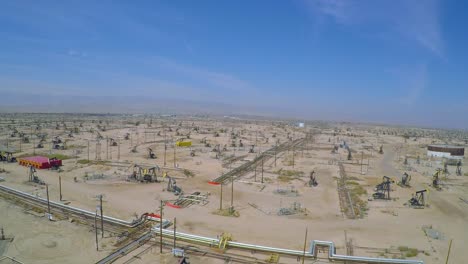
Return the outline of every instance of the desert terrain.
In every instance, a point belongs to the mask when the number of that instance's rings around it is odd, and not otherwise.
[[[298,125],[300,121],[244,117],[133,115],[45,114],[2,114],[0,118],[0,145],[3,151],[11,151],[17,159],[34,156],[56,157],[64,162],[59,169],[37,169],[38,182],[28,181],[30,168],[15,162],[0,162],[1,185],[46,199],[46,184],[50,200],[93,212],[100,203],[98,196],[102,195],[104,215],[131,221],[147,213],[159,214],[163,200],[163,218],[171,221],[170,231],[175,226],[179,232],[215,238],[229,232],[233,241],[303,251],[305,239],[307,252],[312,240],[333,241],[336,247],[336,254],[395,259],[420,260],[427,264],[445,263],[450,248],[450,263],[464,263],[468,255],[465,249],[468,242],[468,183],[466,159],[462,160],[461,175],[457,175],[455,165],[444,166],[445,160],[427,156],[427,145],[432,144],[466,145],[467,132],[365,124],[322,122],[305,122],[304,126]],[[102,237],[98,221],[98,242],[96,246],[94,222],[78,221],[72,217],[52,214],[54,219],[49,222],[44,210],[25,205],[4,194],[0,197],[0,224],[6,237],[0,248],[0,263],[15,263],[13,259],[25,263],[95,263],[136,238],[113,228],[105,231]],[[186,255],[191,263],[265,263],[273,255],[265,252],[191,245],[186,241],[178,241],[178,247],[186,249]],[[158,232],[150,240],[118,259],[114,263],[179,263],[180,258],[171,255],[172,239],[164,238],[165,244],[161,255]],[[376,185],[382,183],[384,175],[390,178],[390,197],[380,200],[374,196]],[[408,201],[420,190],[425,190],[423,208],[410,206]],[[305,263],[328,263],[327,252],[322,250],[317,259],[305,258]],[[145,175],[151,167],[156,169],[151,182],[145,182],[138,174],[140,167]],[[301,258],[280,254],[277,263],[297,263]],[[399,185],[405,172],[412,177],[407,186]],[[167,184],[174,179],[181,193],[174,193]],[[445,171],[439,174],[439,186],[433,186],[433,176],[439,169]],[[147,221],[144,231],[158,225],[158,221]],[[200,252],[190,251],[189,247],[196,247]],[[311,183],[311,173],[316,182]],[[183,204],[179,209],[173,204]]]

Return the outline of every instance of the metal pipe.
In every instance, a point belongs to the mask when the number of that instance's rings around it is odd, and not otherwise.
[[[125,255],[130,251],[139,246],[143,243],[151,238],[153,234],[153,232],[148,232],[136,240],[121,248],[115,251],[109,255],[97,262],[97,264],[100,264],[111,263],[117,259]]]
[[[423,260],[413,260],[391,259],[353,256],[341,255],[335,254],[335,247],[334,243],[330,241],[312,240],[309,252],[305,254],[305,257],[316,259],[317,257],[317,247],[328,247],[329,252],[328,259],[333,260],[372,263],[410,264],[424,264]],[[282,254],[289,255],[298,256],[300,257],[304,255],[304,251],[278,248],[256,245],[230,241],[226,242],[228,247]],[[211,247],[219,245],[219,239],[206,237],[184,233],[176,232],[177,239],[205,244]],[[32,195],[24,192],[0,185],[0,190],[12,194],[39,202],[43,204],[47,204],[47,200]],[[66,210],[85,215],[92,218],[96,213],[50,201],[50,205]],[[108,216],[104,216],[105,221],[116,224],[132,228],[138,226],[143,221],[130,222]],[[160,225],[167,227],[170,223],[170,221],[163,219],[160,224],[152,228],[153,232],[158,231]],[[168,237],[173,237],[174,233],[172,230],[164,229],[162,231],[162,235]]]
[[[46,205],[48,204],[47,200],[39,197],[34,196],[28,193],[4,186],[0,184],[0,191],[1,191],[27,199]],[[54,207],[74,213],[83,215],[93,220],[95,213],[90,211],[89,211],[63,204],[52,201],[49,201],[49,205]],[[143,222],[141,219],[138,221],[126,221],[112,217],[108,216],[103,216],[104,221],[113,224],[119,225],[130,228],[133,228],[139,225]]]
[[[0,257],[0,261],[3,261],[4,259],[8,259],[15,263],[24,264],[24,262],[22,262],[18,260],[17,261],[14,257],[10,257],[8,256],[4,255]]]
[[[334,243],[330,241],[312,240],[309,252],[305,253],[300,250],[294,250],[270,247],[237,242],[229,241],[227,243],[227,247],[266,252],[296,256],[300,257],[304,256],[308,258],[317,259],[317,247],[328,247],[329,254],[328,256],[328,260],[348,261],[353,262],[376,263],[408,264],[424,264],[423,260],[413,260],[391,259],[367,257],[351,256],[335,254],[336,249]],[[211,238],[188,234],[184,233],[176,232],[177,239],[193,242],[202,243],[210,246],[219,245],[219,239],[215,238]],[[172,237],[175,233],[171,230],[163,229],[163,236]]]

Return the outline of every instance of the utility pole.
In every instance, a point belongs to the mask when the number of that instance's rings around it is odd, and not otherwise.
[[[109,140],[107,136],[106,138],[106,160],[110,159],[109,158]]]
[[[174,158],[173,165],[175,169],[176,167],[176,144],[174,144]]]
[[[305,259],[305,255],[307,240],[307,236],[308,230],[306,227],[305,237],[303,251],[302,264],[304,264]]]
[[[277,147],[278,147],[276,142],[275,150],[275,154],[274,152],[275,157],[274,162],[275,160],[275,167],[276,169],[277,161]]]
[[[163,200],[161,200],[160,203],[160,253],[162,254],[163,245],[162,232],[163,215]]]
[[[264,160],[262,157],[262,163],[261,178],[261,183],[265,182],[263,181],[264,177],[263,179],[264,171]]]
[[[59,200],[62,201],[62,194],[61,181],[61,177],[59,174]]]
[[[255,131],[256,133],[255,146],[257,146],[258,136],[258,131],[257,130]]]
[[[254,176],[254,180],[256,183],[257,171],[257,163],[255,163],[255,169]]]
[[[120,146],[121,142],[119,137],[118,144],[118,155],[117,159],[120,160]]]
[[[234,212],[233,202],[234,196],[234,179],[232,175],[231,178],[231,212]]]
[[[222,209],[222,205],[223,191],[223,183],[221,182],[220,186],[221,190],[220,195],[220,210],[219,208],[220,212]]]
[[[445,264],[448,264],[449,257],[451,249],[453,239],[451,239],[449,243],[449,247],[447,255]]]
[[[166,131],[165,127],[163,127],[164,133],[164,145],[165,143],[164,152],[164,167],[166,167],[166,160],[167,144],[166,135]]]
[[[48,212],[48,216],[49,220],[51,219],[50,204],[49,195],[48,184],[46,184],[46,192],[47,200]]]
[[[103,201],[102,203],[103,195],[101,194],[99,195],[100,203],[100,208],[101,222],[101,226],[102,238],[104,238],[104,234],[103,219]]]
[[[88,163],[89,161],[90,150],[89,147],[90,149],[89,139],[87,142],[87,153]]]
[[[98,238],[97,223],[97,209],[95,212],[95,216],[94,220],[95,224],[94,227],[95,225],[95,237],[96,247],[96,251],[98,251],[99,250],[98,245]]]
[[[293,144],[293,149],[292,164],[293,169],[294,167],[295,163],[294,165],[295,161],[294,159],[295,157],[295,148]]]
[[[174,216],[174,231],[173,238],[174,238],[173,245],[174,250],[176,247],[176,219]]]
[[[361,161],[361,176],[363,173],[363,152],[362,150]]]

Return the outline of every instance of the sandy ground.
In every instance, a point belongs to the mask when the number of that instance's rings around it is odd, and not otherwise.
[[[291,127],[282,128],[267,122],[196,121],[183,121],[188,127],[193,123],[201,127],[200,133],[190,132],[196,156],[191,158],[189,148],[176,148],[176,168],[174,168],[174,154],[172,145],[168,146],[165,167],[164,162],[164,132],[156,120],[151,128],[142,125],[99,132],[104,136],[115,138],[121,146],[106,148],[105,140],[101,142],[101,160],[111,161],[104,164],[78,164],[78,160],[87,159],[87,140],[90,140],[90,160],[96,160],[96,133],[80,132],[66,142],[70,146],[85,146],[80,148],[60,150],[35,150],[78,156],[64,161],[63,172],[39,170],[37,175],[49,184],[51,199],[58,200],[58,174],[62,177],[63,198],[73,206],[94,210],[97,204],[96,194],[104,194],[104,214],[128,220],[147,212],[158,212],[160,200],[172,200],[177,197],[165,190],[167,182],[143,184],[126,181],[134,164],[159,166],[177,179],[177,183],[187,194],[197,191],[209,194],[209,203],[204,206],[196,205],[182,209],[164,208],[165,219],[177,218],[178,231],[214,237],[224,232],[232,233],[235,241],[302,250],[305,229],[308,228],[308,239],[328,240],[337,243],[337,253],[345,254],[345,234],[353,241],[354,255],[371,256],[401,257],[397,247],[404,246],[419,249],[418,259],[423,259],[427,263],[441,263],[446,257],[449,241],[453,239],[451,263],[462,263],[468,254],[463,250],[468,241],[468,205],[459,199],[467,198],[468,177],[454,176],[454,168],[450,167],[453,172],[443,183],[443,191],[437,191],[429,187],[432,174],[437,166],[437,160],[428,160],[423,146],[434,139],[423,137],[407,142],[401,137],[371,133],[369,127],[337,126],[343,130],[335,135],[331,128],[321,128],[314,142],[295,152],[293,169],[292,162],[292,151],[281,153],[275,167],[273,158],[264,164],[264,184],[260,183],[261,167],[257,169],[256,183],[253,171],[234,183],[234,206],[240,217],[226,217],[213,214],[220,207],[220,187],[206,184],[212,179],[246,161],[240,161],[224,166],[211,150],[216,144],[227,145],[228,150],[225,155],[246,155],[245,160],[251,160],[261,151],[272,147],[277,139],[284,143],[288,135],[295,138],[304,136],[304,131]],[[10,204],[1,201],[1,224],[16,238],[5,254],[15,256],[27,263],[50,263],[51,258],[70,263],[90,263],[108,254],[108,250],[96,252],[91,227],[81,226],[65,221],[53,222],[28,214]],[[344,164],[348,177],[352,177],[371,195],[384,174],[398,180],[406,170],[412,175],[411,187],[405,189],[393,184],[390,201],[369,201],[367,213],[362,219],[346,219],[340,209],[336,180],[339,176],[338,161],[346,162],[347,152],[340,147],[337,154],[330,153],[334,144],[340,144],[344,139],[353,151],[353,160]],[[28,169],[15,164],[0,164],[9,173],[1,175],[6,179],[3,184],[45,197],[44,187],[26,183]],[[431,189],[427,197],[430,208],[414,209],[403,205],[416,190]],[[149,248],[139,259],[131,259],[136,263],[175,263],[172,257],[160,257],[158,246]],[[291,206],[295,202],[307,209],[305,213],[286,216],[277,215],[279,208]],[[445,237],[438,240],[426,236],[421,227],[431,225]],[[239,132],[245,147],[231,148],[230,130]],[[229,207],[231,202],[231,184],[223,187],[223,208]],[[278,180],[279,169],[303,173],[288,180]],[[309,174],[314,169],[319,185],[313,188],[306,186]],[[220,263],[220,260],[192,256],[192,263]],[[298,196],[278,195],[275,190],[292,188],[298,191]],[[421,156],[422,164],[416,164],[414,159],[409,160],[410,165],[403,166],[404,155]],[[153,160],[147,159],[146,147],[151,147],[159,158]],[[84,180],[86,175],[103,174],[104,179]],[[33,153],[32,144],[22,144],[23,153]],[[213,138],[213,131],[224,127],[228,131]],[[174,128],[172,132],[166,131],[166,138],[178,139]],[[205,137],[212,144],[209,149],[199,142]],[[184,168],[193,171],[194,177],[187,177],[183,172]],[[256,143],[256,153],[248,153],[249,146]],[[58,133],[54,128],[44,129],[51,135]],[[377,153],[379,145],[384,145],[384,155]],[[181,128],[179,134],[187,134],[191,129]],[[281,261],[295,263],[296,259],[285,258]],[[131,133],[131,139],[123,140],[125,133]],[[359,163],[365,156],[363,168],[363,175]],[[138,153],[129,151],[137,144]],[[344,131],[349,127],[356,137]],[[89,121],[84,127],[96,127]],[[361,200],[366,201],[368,196],[363,195]],[[265,255],[255,254],[261,260]],[[113,247],[109,240],[106,247]]]

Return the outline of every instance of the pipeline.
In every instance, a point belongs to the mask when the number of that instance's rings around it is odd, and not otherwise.
[[[28,200],[30,200],[40,204],[47,207],[47,200],[43,198],[37,197],[28,193],[10,188],[2,185],[0,185],[0,191]],[[104,222],[111,224],[116,225],[127,228],[134,228],[145,222],[146,216],[144,213],[140,218],[134,221],[127,221],[104,215],[103,218]],[[95,217],[95,212],[93,212],[74,207],[66,205],[53,201],[49,201],[51,207],[57,208],[62,210],[70,212],[75,214],[82,215],[91,219]]]
[[[96,262],[96,264],[100,264],[111,263],[115,261],[117,259],[145,243],[147,241],[153,236],[153,231],[152,233],[151,231],[146,233],[137,239],[133,241],[127,245],[115,251],[109,255],[100,260],[100,261]]]
[[[228,247],[248,250],[268,252],[269,253],[275,253],[299,257],[303,257],[317,259],[317,254],[318,252],[317,247],[327,247],[329,252],[328,257],[329,261],[345,261],[349,262],[372,263],[411,264],[424,264],[423,260],[414,260],[392,259],[367,257],[351,256],[335,254],[336,249],[334,243],[330,241],[312,240],[309,252],[305,252],[298,250],[284,249],[236,242],[232,241],[228,241],[226,245]],[[217,247],[220,242],[218,238],[212,238],[178,232],[176,232],[176,239],[205,245],[211,247]],[[174,234],[173,230],[163,229],[162,232],[163,236],[173,238]],[[153,232],[159,234],[160,230],[156,228],[152,228]]]
[[[262,159],[265,163],[265,161],[275,155],[273,154],[288,150],[292,147],[297,147],[303,144],[306,139],[305,138],[301,138],[290,142],[286,142],[280,145],[275,146],[270,149],[263,152],[259,155],[253,160],[243,164],[237,167],[215,179],[214,179],[208,183],[216,185],[223,183],[227,181],[233,177],[237,178],[246,173],[254,169],[255,164],[259,163]]]
[[[411,264],[424,264],[423,260],[412,260],[392,259],[365,257],[351,256],[335,254],[336,250],[334,243],[330,241],[312,240],[309,252],[305,252],[298,250],[294,250],[278,248],[228,241],[226,245],[228,247],[265,252],[282,254],[300,257],[304,257],[317,259],[317,247],[327,247],[329,252],[328,259],[331,261],[343,261],[371,263]],[[207,245],[208,247],[218,246],[220,242],[219,239],[206,237],[178,232],[176,232],[176,239]],[[36,196],[1,185],[0,186],[0,191],[26,199],[34,201],[47,206],[47,200]],[[133,228],[143,223],[146,219],[145,214],[136,221],[127,221],[107,216],[103,216],[104,221],[113,224],[119,225],[124,227]],[[57,208],[77,214],[84,215],[93,219],[96,213],[71,206],[61,204],[56,202],[50,201],[50,205]],[[162,221],[163,228],[162,235],[170,238],[174,236],[174,231],[166,229],[170,222],[164,219]],[[139,243],[150,236],[151,232],[139,238],[136,243]],[[159,234],[160,230],[158,225],[152,228],[152,232]],[[132,243],[127,246],[133,245],[136,245]]]
[[[1,262],[6,259],[6,260],[10,260],[13,263],[24,264],[26,264],[22,262],[13,257],[8,257],[10,256],[2,255],[4,256],[0,256],[0,262]]]

